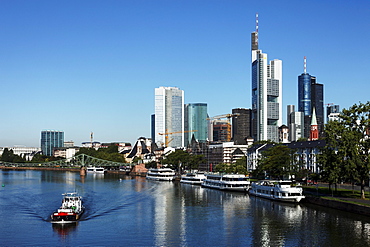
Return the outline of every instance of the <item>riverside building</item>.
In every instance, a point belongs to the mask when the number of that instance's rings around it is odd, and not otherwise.
[[[64,146],[64,133],[63,131],[49,130],[45,130],[41,132],[41,149],[43,154],[48,156],[52,156],[54,148],[59,148]]]

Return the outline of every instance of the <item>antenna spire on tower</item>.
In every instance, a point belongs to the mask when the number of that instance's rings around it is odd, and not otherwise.
[[[306,67],[307,69],[306,64],[306,56],[304,56],[304,74],[308,73],[307,72],[307,70]]]
[[[256,13],[256,44],[258,44],[258,27],[259,29],[258,24],[258,13]]]

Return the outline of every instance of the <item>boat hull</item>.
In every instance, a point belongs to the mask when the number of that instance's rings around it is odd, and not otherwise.
[[[80,220],[81,217],[83,213],[83,211],[79,213],[60,213],[56,212],[51,215],[51,222],[54,223],[59,223],[63,224],[68,223],[74,223]]]

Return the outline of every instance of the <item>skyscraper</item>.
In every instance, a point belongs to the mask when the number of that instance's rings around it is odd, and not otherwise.
[[[304,120],[303,116],[303,112],[297,111],[295,111],[295,106],[293,105],[288,105],[287,108],[287,119],[289,130],[289,141],[296,141],[303,137]]]
[[[236,145],[245,145],[246,143],[246,138],[247,138],[252,136],[251,129],[251,109],[239,108],[234,108],[236,109],[232,109],[232,139]]]
[[[155,137],[156,143],[160,146],[167,145],[171,147],[184,147],[184,91],[176,87],[160,87],[155,89]]]
[[[323,97],[324,94],[323,89],[323,84],[316,83],[316,77],[311,75],[307,73],[306,64],[306,57],[304,57],[304,71],[298,78],[298,111],[303,112],[304,118],[304,137],[308,138],[310,137],[311,121],[314,107],[316,111],[316,117],[318,128],[319,134],[323,133],[324,123],[324,109],[323,104],[324,106]]]
[[[278,127],[282,125],[282,61],[277,59],[270,61],[270,64],[267,63],[267,55],[258,49],[258,14],[256,20],[257,20],[256,31],[252,33],[252,40],[251,44],[252,52],[252,133],[254,140],[258,141],[265,140],[269,140],[277,142],[279,141],[278,131]]]
[[[50,130],[46,130],[41,132],[41,149],[43,154],[48,156],[52,156],[54,148],[59,148],[64,146],[64,132],[60,131]]]
[[[204,142],[207,140],[208,136],[208,132],[207,111],[207,104],[205,103],[191,103],[185,105],[185,131],[187,131],[185,134],[185,146],[186,146],[190,143],[193,136],[196,140],[200,142]]]

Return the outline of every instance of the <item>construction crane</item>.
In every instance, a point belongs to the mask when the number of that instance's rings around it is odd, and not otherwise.
[[[211,120],[212,128],[214,131],[213,127],[215,126],[215,122],[213,122],[214,120],[227,119],[227,125],[226,130],[220,130],[216,132],[218,132],[220,136],[216,139],[226,141],[230,141],[231,137],[231,127],[230,118],[235,117],[237,117],[241,114],[239,113],[235,113],[233,114],[226,114],[215,116],[211,118],[208,118],[208,120]]]
[[[227,118],[230,123],[230,118],[239,116],[241,114],[239,113],[235,113],[233,114],[225,114],[212,117],[207,119],[208,120],[218,120],[222,119]]]
[[[169,135],[182,133],[197,132],[197,130],[180,131],[172,132],[167,132],[167,129],[165,133],[157,133],[160,135],[164,135],[165,137],[165,147],[168,147],[168,144],[174,139],[169,140]]]

